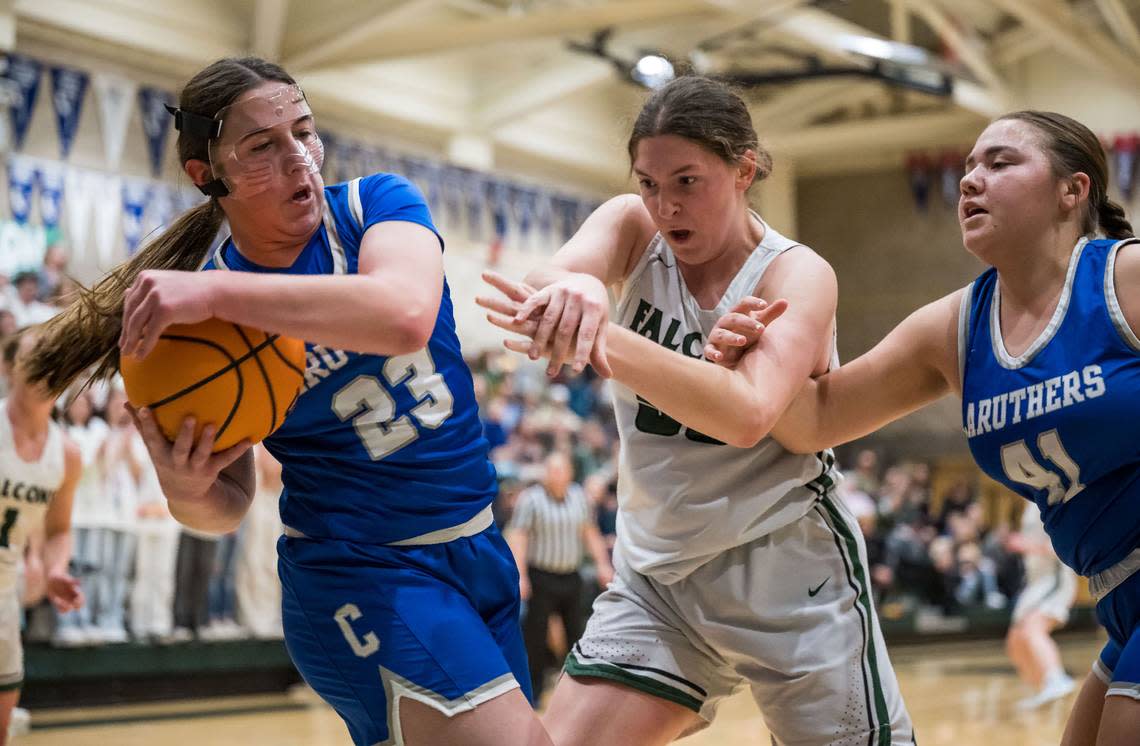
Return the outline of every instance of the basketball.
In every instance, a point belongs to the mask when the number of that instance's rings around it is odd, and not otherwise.
[[[129,356],[123,357],[120,366],[128,399],[136,408],[147,407],[152,411],[162,432],[173,442],[188,415],[196,418],[195,442],[208,423],[216,425],[214,452],[221,451],[246,439],[258,443],[277,429],[300,392],[304,380],[305,352],[304,342],[214,318],[197,324],[171,326],[162,335],[154,350],[142,360]]]

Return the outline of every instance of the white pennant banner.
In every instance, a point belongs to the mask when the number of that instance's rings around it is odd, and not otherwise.
[[[68,240],[73,256],[78,259],[85,256],[90,247],[91,217],[97,190],[101,188],[97,174],[71,167],[64,171],[64,201]]]
[[[116,171],[120,165],[131,112],[137,93],[137,84],[130,80],[116,75],[104,73],[96,73],[93,78],[93,84],[98,102],[105,148],[107,167]]]
[[[125,244],[123,234],[120,229],[120,220],[122,216],[122,181],[118,176],[97,174],[92,174],[99,182],[94,203],[95,221],[94,233],[98,259],[100,269],[107,270],[120,260]]]

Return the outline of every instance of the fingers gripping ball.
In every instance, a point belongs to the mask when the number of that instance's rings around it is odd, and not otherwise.
[[[162,335],[155,349],[142,360],[127,355],[121,359],[120,366],[128,400],[136,407],[149,407],[166,438],[174,441],[187,415],[196,419],[195,443],[208,423],[216,426],[214,451],[218,452],[245,440],[260,442],[278,428],[301,390],[304,381],[305,351],[304,342],[216,319],[195,324],[170,326]]]

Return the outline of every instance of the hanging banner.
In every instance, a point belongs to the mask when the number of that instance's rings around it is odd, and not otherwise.
[[[482,176],[474,172],[466,171],[464,181],[464,199],[467,216],[467,232],[469,240],[476,242],[482,241],[484,234],[484,219],[486,200],[484,193],[484,182]]]
[[[79,123],[89,78],[87,72],[60,66],[53,66],[50,70],[52,86],[52,102],[56,117],[61,156],[64,160],[68,157]]]
[[[124,237],[128,256],[132,256],[137,250],[142,240],[144,233],[144,215],[151,191],[150,184],[144,181],[133,179],[124,180],[122,188],[122,207],[123,213],[122,224]]]
[[[103,73],[95,73],[91,83],[97,99],[104,143],[106,164],[112,170],[118,170],[121,162],[130,115],[137,89],[137,85],[131,80],[115,75]]]
[[[96,174],[72,167],[65,170],[63,176],[66,198],[64,202],[68,242],[71,248],[72,256],[78,259],[85,256],[90,247],[91,217],[97,190],[102,186],[96,179]]]
[[[35,163],[24,155],[10,154],[8,161],[9,205],[12,218],[21,225],[26,225],[29,220],[32,203],[32,196],[36,178]]]
[[[932,177],[933,165],[928,157],[923,153],[912,153],[907,155],[905,163],[908,174],[909,185],[915,205],[921,211],[925,211],[928,205],[930,187]]]
[[[6,54],[6,66],[2,75],[7,81],[12,100],[9,105],[9,115],[14,136],[14,143],[17,150],[22,148],[24,141],[36,103],[42,66],[38,61],[24,55],[14,54]]]
[[[520,187],[512,186],[510,192],[510,201],[511,216],[517,228],[519,236],[519,248],[529,248],[528,241],[534,218],[536,197],[534,191]]]
[[[537,194],[535,206],[535,217],[540,240],[543,244],[556,242],[551,235],[554,220],[554,209],[552,197],[548,192],[541,190]],[[547,249],[558,248],[548,246]]]
[[[964,157],[955,151],[947,151],[942,155],[941,172],[941,191],[944,204],[948,207],[957,208],[960,194],[960,182],[964,175]]]
[[[61,162],[44,161],[37,164],[37,176],[39,187],[39,196],[40,216],[43,226],[50,231],[57,230],[60,222],[62,202],[64,193],[64,175],[66,168]]]
[[[578,221],[579,203],[571,197],[559,197],[554,199],[554,208],[558,218],[559,229],[561,234],[561,241],[564,243],[570,239],[578,229]]]
[[[166,105],[174,105],[174,97],[166,91],[149,87],[141,87],[139,91],[139,103],[143,127],[147,140],[152,174],[156,179],[161,176],[165,152],[165,146],[172,118],[165,108]]]
[[[98,184],[94,202],[95,225],[94,234],[99,267],[107,270],[116,263],[121,255],[121,248],[123,244],[123,234],[119,228],[119,218],[122,213],[121,180],[118,176],[92,174],[93,181]]]
[[[494,232],[489,247],[487,262],[488,266],[493,268],[498,266],[508,230],[509,224],[508,220],[510,207],[510,189],[508,184],[496,180],[488,183],[488,198],[490,205]]]
[[[463,172],[457,168],[446,166],[442,169],[441,186],[446,224],[449,230],[458,230],[462,221],[463,207]]]
[[[163,230],[172,223],[177,214],[174,196],[174,188],[167,184],[161,182],[157,182],[152,185],[143,220],[143,233],[144,239],[152,232]]]
[[[443,171],[439,164],[432,161],[422,161],[420,167],[421,172],[419,184],[424,193],[430,212],[433,216],[439,215],[443,208],[443,189],[442,185]]]
[[[1112,153],[1117,186],[1126,203],[1131,202],[1135,186],[1137,153],[1140,148],[1140,135],[1118,136],[1114,141]]]

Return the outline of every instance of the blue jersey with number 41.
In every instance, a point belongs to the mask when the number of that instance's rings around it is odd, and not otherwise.
[[[1009,354],[1001,334],[999,309],[1001,301],[997,273],[990,268],[968,288],[958,333],[963,387],[963,420],[971,451],[980,467],[991,477],[1039,505],[1047,532],[1060,559],[1082,575],[1093,575],[1117,563],[1140,544],[1140,341],[1122,315],[1115,291],[1114,262],[1125,241],[1083,240],[1075,246],[1055,313],[1039,337],[1017,356]]]
[[[477,412],[471,375],[462,357],[446,282],[434,330],[426,349],[390,358],[308,344],[304,389],[281,428],[266,440],[266,447],[283,465],[282,519],[285,525],[312,538],[328,538],[367,543],[390,543],[463,524],[489,505],[495,493],[495,476]],[[388,221],[412,222],[436,232],[421,194],[408,180],[394,174],[378,174],[325,188],[324,222],[289,268],[266,268],[250,262],[227,238],[213,254],[203,269],[312,275],[356,274],[361,236],[373,225]],[[384,319],[377,319],[378,334],[383,334]]]

